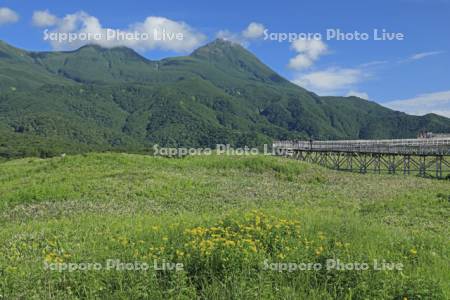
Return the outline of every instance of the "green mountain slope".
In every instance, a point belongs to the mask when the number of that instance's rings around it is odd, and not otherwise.
[[[105,49],[97,46],[86,46],[71,52],[29,52],[21,50],[0,42],[0,156],[51,155],[63,151],[68,153],[104,149],[138,150],[157,144],[168,146],[213,146],[218,143],[253,146],[269,143],[274,139],[298,139],[313,136],[317,139],[354,138],[379,138],[412,137],[422,130],[450,132],[450,120],[436,115],[419,117],[393,111],[372,102],[353,97],[320,97],[287,81],[262,63],[250,52],[238,45],[221,40],[217,40],[196,50],[189,56],[150,61],[128,48]]]
[[[120,48],[106,49],[97,46],[89,45],[81,48],[75,51],[65,52],[56,52],[30,53],[36,62],[46,68],[49,72],[83,83],[89,82],[94,83],[108,82],[112,83],[116,83],[132,81],[145,81],[152,78],[152,71],[157,65],[140,56],[131,49],[119,47]]]
[[[27,52],[13,47],[0,40],[0,89],[2,92],[6,90],[27,89],[36,88],[45,84],[61,84],[70,85],[71,81],[63,77],[52,74],[46,71],[45,68],[35,63],[33,57]]]

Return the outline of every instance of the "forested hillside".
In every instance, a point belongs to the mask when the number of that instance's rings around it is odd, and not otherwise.
[[[96,150],[142,151],[156,144],[167,146],[213,146],[219,143],[254,146],[269,143],[274,139],[296,139],[313,137],[317,139],[360,138],[387,138],[414,137],[420,131],[450,132],[450,120],[436,115],[411,116],[385,108],[373,102],[354,97],[320,97],[287,81],[262,63],[255,56],[239,45],[218,39],[186,56],[150,61],[128,48],[105,49],[97,46],[86,46],[72,52],[26,52],[0,41],[0,157],[51,156],[64,152],[75,153]]]

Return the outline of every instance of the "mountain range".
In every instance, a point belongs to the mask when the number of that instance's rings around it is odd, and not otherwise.
[[[32,52],[18,49],[0,40],[0,156],[8,158],[35,155],[44,157],[63,153],[75,153],[98,150],[142,151],[156,144],[167,146],[212,147],[219,144],[258,146],[276,139],[350,139],[403,138],[415,137],[419,131],[450,132],[450,119],[433,114],[413,116],[386,108],[374,102],[354,97],[321,97],[286,80],[261,62],[257,57],[238,44],[218,39],[196,50],[188,56],[168,58],[157,61],[148,60],[129,48],[122,47],[107,49],[91,44],[74,51],[58,52]]]

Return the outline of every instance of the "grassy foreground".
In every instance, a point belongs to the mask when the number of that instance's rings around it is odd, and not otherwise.
[[[0,163],[0,299],[161,299],[165,298],[254,299],[450,299],[450,186],[449,182],[410,177],[383,175],[363,175],[335,172],[317,166],[281,158],[256,156],[248,157],[211,156],[174,159],[122,154],[91,154],[49,159],[23,159]],[[392,263],[403,266],[391,271]],[[356,269],[365,263],[368,269]]]

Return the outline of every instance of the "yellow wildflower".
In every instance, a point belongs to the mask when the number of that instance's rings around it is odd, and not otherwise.
[[[234,241],[228,240],[226,241],[225,242],[225,246],[229,246],[234,247],[236,243]]]

